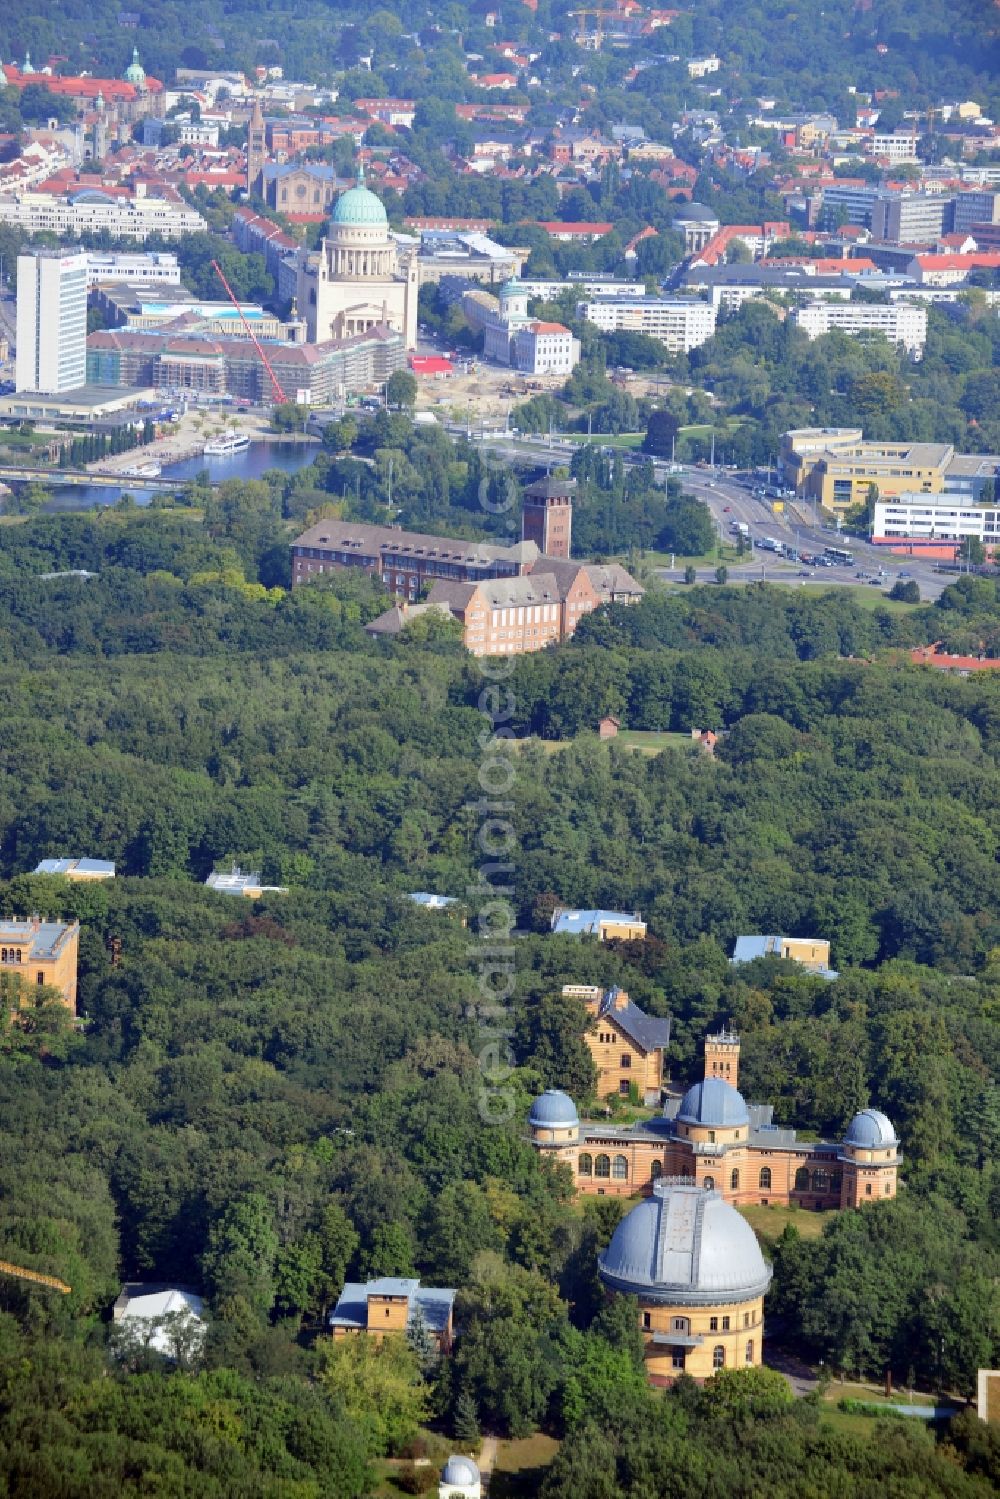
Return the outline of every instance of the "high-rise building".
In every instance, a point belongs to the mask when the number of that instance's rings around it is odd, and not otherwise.
[[[874,239],[900,244],[936,241],[942,234],[946,209],[950,209],[950,200],[939,194],[885,190],[874,193],[870,225]]]
[[[80,248],[68,250],[39,250],[18,256],[17,305],[16,391],[63,394],[86,384],[87,290],[87,253]]]

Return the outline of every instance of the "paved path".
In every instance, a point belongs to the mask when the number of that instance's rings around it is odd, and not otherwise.
[[[482,1483],[482,1489],[484,1494],[488,1492],[489,1486],[497,1455],[498,1443],[496,1436],[484,1436],[480,1455],[478,1461]]]

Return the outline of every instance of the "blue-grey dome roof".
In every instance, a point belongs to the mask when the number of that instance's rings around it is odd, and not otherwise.
[[[340,225],[364,227],[383,226],[387,228],[388,220],[384,206],[378,197],[365,186],[363,167],[359,165],[357,185],[340,194],[335,204],[330,222]]]
[[[446,1462],[441,1477],[442,1482],[458,1485],[469,1485],[480,1481],[480,1472],[476,1463],[470,1458],[460,1455],[450,1455]]]
[[[706,1305],[716,1301],[749,1299],[765,1293],[773,1273],[765,1261],[751,1226],[719,1193],[693,1184],[663,1181],[655,1183],[652,1196],[635,1207],[620,1223],[599,1262],[600,1275],[611,1288],[647,1299]]]
[[[682,1122],[715,1127],[728,1127],[746,1125],[750,1122],[747,1107],[739,1091],[722,1078],[709,1077],[696,1084],[685,1093],[675,1117]]]
[[[579,1119],[576,1107],[571,1098],[560,1090],[550,1089],[534,1100],[529,1116],[529,1124],[533,1126],[550,1127],[572,1127],[578,1125]]]
[[[898,1144],[893,1126],[885,1114],[875,1109],[869,1108],[858,1112],[853,1118],[844,1138],[844,1144],[862,1147],[886,1148]]]

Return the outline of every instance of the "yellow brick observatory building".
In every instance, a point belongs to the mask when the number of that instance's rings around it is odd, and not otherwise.
[[[661,1177],[685,1177],[737,1204],[788,1205],[817,1210],[856,1207],[867,1201],[891,1199],[896,1194],[899,1151],[893,1124],[877,1108],[858,1111],[840,1141],[799,1141],[795,1129],[774,1124],[772,1104],[748,1104],[737,1088],[740,1046],[738,1035],[725,1031],[705,1038],[705,1076],[679,1097],[668,1097],[659,1116],[633,1124],[580,1121],[573,1099],[559,1090],[549,1090],[533,1103],[528,1120],[533,1145],[569,1165],[578,1193],[627,1196],[646,1191]],[[599,1006],[596,1029],[585,1037],[599,1067],[601,1093],[615,1091],[602,1087],[606,1052],[615,1057],[619,1036],[611,1048],[603,1042],[602,1027],[626,1013],[612,1004]],[[640,1030],[634,1014],[630,1020],[637,1034]],[[631,1067],[617,1076],[628,1077]],[[630,1003],[628,1014],[639,1008]]]

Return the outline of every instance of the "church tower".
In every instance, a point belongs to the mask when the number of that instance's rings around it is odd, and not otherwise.
[[[255,99],[251,118],[249,123],[246,155],[247,163],[247,191],[249,195],[263,195],[263,175],[266,158],[266,144],[265,123],[259,99]]]
[[[102,92],[98,92],[96,103],[96,114],[93,133],[93,154],[96,161],[103,161],[107,154],[108,136],[108,124],[105,111],[105,101]]]
[[[544,556],[566,560],[570,559],[572,522],[572,497],[576,487],[576,480],[570,478],[558,479],[547,476],[525,487],[523,496],[522,541],[534,541]]]

